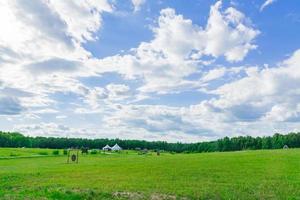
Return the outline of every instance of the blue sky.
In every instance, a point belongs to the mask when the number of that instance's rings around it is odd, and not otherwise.
[[[155,1],[143,0],[101,0],[97,1],[85,0],[68,1],[50,0],[35,0],[28,4],[21,0],[0,2],[0,56],[0,126],[2,130],[20,131],[27,135],[100,138],[118,138],[191,142],[212,140],[227,136],[247,135],[258,136],[270,135],[277,132],[299,131],[300,121],[300,49],[300,3],[294,0],[252,0],[248,1],[228,0],[219,1],[213,0],[159,0]]]

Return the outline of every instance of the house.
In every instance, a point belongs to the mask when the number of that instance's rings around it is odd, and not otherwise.
[[[119,151],[123,149],[117,144],[116,144],[110,149],[114,151]]]
[[[113,149],[108,145],[106,145],[106,146],[102,148],[102,150],[107,151],[111,151]]]

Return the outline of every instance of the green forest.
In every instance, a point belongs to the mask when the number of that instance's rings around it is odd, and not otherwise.
[[[113,145],[117,142],[123,149],[138,149],[161,150],[173,152],[215,152],[247,150],[268,149],[280,149],[286,145],[290,148],[300,147],[300,133],[290,133],[285,135],[277,133],[272,136],[264,137],[253,137],[249,136],[231,137],[233,138],[226,137],[215,141],[192,143],[170,143],[162,141],[153,141],[153,142],[141,140],[132,140],[110,139],[95,139],[73,138],[38,137],[33,137],[25,136],[17,132],[0,132],[0,147],[16,147],[39,148],[51,148],[55,149],[78,148],[86,147],[90,149],[99,149],[106,145]]]

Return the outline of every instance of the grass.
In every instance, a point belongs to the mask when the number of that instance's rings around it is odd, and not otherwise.
[[[153,155],[137,155],[137,152],[88,155],[80,156],[78,164],[66,164],[67,156],[54,156],[50,153],[54,150],[23,149],[27,154],[31,151],[33,156],[41,152],[48,151],[51,156],[28,158],[6,159],[0,159],[0,199],[103,199],[231,199],[299,199],[300,195],[300,149],[278,150],[250,151],[219,153],[185,154],[171,154],[163,153],[159,156]],[[15,153],[14,149],[0,149],[0,155],[9,155],[11,150]]]
[[[54,150],[52,149],[48,149],[30,148],[0,148],[0,159],[12,157],[31,157],[44,155],[51,155]],[[59,150],[62,155],[62,153],[64,151],[61,150]]]

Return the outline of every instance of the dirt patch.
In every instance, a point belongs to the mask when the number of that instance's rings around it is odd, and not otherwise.
[[[134,192],[116,192],[113,194],[113,198],[114,197],[118,199],[123,199],[138,200],[144,200],[145,198],[145,196],[143,194]]]
[[[118,199],[139,200],[190,200],[189,198],[185,197],[178,197],[174,195],[162,194],[156,193],[149,196],[147,196],[141,193],[133,192],[115,192],[113,195],[114,198]]]
[[[152,200],[176,200],[177,198],[177,197],[173,195],[159,194],[152,194],[150,198]]]

